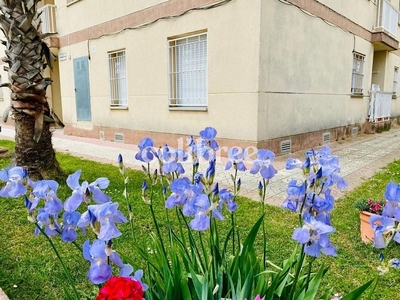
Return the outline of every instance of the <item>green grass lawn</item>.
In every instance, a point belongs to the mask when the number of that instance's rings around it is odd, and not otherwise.
[[[42,235],[34,236],[34,225],[27,220],[27,212],[21,199],[10,199],[0,198],[0,212],[2,219],[0,230],[0,287],[4,289],[11,299],[65,299],[62,288],[65,283],[65,278],[55,255]],[[361,198],[382,198],[386,184],[390,181],[400,182],[400,161],[394,161],[382,171],[337,202],[332,217],[332,222],[337,231],[332,235],[332,243],[339,248],[337,257],[324,257],[318,260],[316,265],[324,263],[330,267],[329,271],[323,281],[322,291],[332,289],[334,293],[346,293],[378,275],[377,267],[381,264],[378,259],[379,251],[361,242],[359,231],[359,213],[353,206],[354,201]],[[267,248],[268,259],[275,263],[279,263],[291,253],[296,244],[291,238],[292,233],[297,224],[297,215],[277,207],[267,206],[266,224],[268,244]],[[120,203],[120,210],[127,216],[127,206],[122,193],[124,187],[123,178],[117,167],[81,159],[60,152],[57,157],[66,173],[70,174],[82,168],[81,180],[93,181],[99,177],[107,177],[112,181],[106,191],[115,201]],[[145,177],[142,172],[127,170],[130,180],[128,184],[129,202],[133,209],[134,228],[138,243],[149,243],[150,235],[154,230],[149,208],[141,199],[141,184]],[[89,265],[73,245],[60,242],[58,238],[52,239],[69,268],[80,291],[86,291],[88,299],[93,299],[96,288],[87,281],[86,275]],[[235,220],[243,238],[261,214],[261,204],[245,198],[238,198],[239,207]],[[130,234],[130,227],[128,223],[119,225],[123,236],[114,240],[114,247],[123,257],[129,257],[135,268],[145,268],[145,263],[133,249]],[[382,276],[373,299],[397,299],[400,286],[398,269]],[[162,230],[166,227],[164,203],[162,197],[158,197],[154,205]],[[387,258],[400,257],[400,246],[392,244],[385,254]],[[63,201],[72,193],[66,185],[61,184],[58,195]],[[88,231],[88,237],[80,236],[77,242],[81,245],[86,238],[93,240],[93,235]],[[221,222],[220,228],[222,232],[227,232],[230,222]],[[0,168],[8,166],[10,159],[0,159]],[[8,141],[0,141],[1,146],[13,148],[13,143]],[[261,248],[262,242],[261,237],[255,247]],[[172,214],[171,221],[177,226]]]

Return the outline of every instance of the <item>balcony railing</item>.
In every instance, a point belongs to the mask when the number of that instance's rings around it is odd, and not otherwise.
[[[375,122],[391,118],[390,117],[391,111],[391,105],[393,93],[391,92],[385,92],[379,91],[379,87],[374,84],[370,94],[369,115],[369,122]]]
[[[38,14],[40,14],[41,25],[41,29],[42,35],[51,35],[57,33],[56,22],[56,6],[54,5],[48,4],[38,9]]]
[[[378,10],[377,23],[377,27],[375,27],[375,31],[386,31],[395,37],[397,37],[398,20],[399,14],[399,13],[395,7],[387,0],[380,0],[379,3]]]

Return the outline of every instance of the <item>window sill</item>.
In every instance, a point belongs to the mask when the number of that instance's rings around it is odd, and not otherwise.
[[[76,3],[80,1],[81,0],[72,0],[67,3],[67,7]]]
[[[364,96],[364,94],[350,94],[350,97],[353,98],[363,98]]]
[[[128,106],[110,106],[110,110],[129,110]]]
[[[208,107],[195,107],[185,106],[177,107],[173,106],[169,106],[169,110],[172,111],[208,111]]]

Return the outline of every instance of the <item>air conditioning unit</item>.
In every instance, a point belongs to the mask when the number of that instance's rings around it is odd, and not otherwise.
[[[42,33],[42,35],[48,35],[57,33],[56,20],[56,6],[54,5],[48,4],[38,9],[38,15],[40,15],[41,24],[40,28]]]

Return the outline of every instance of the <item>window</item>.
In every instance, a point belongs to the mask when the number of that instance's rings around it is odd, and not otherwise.
[[[169,40],[169,107],[207,107],[207,33],[187,37]]]
[[[352,78],[351,93],[354,94],[363,94],[363,85],[364,73],[365,55],[355,52],[353,52],[353,63]]]
[[[126,61],[125,50],[120,51],[112,52],[108,53],[109,65],[110,92],[110,105],[113,107],[127,107],[127,89],[126,66]]]
[[[396,67],[395,65],[394,69],[393,86],[393,98],[396,98],[397,97],[398,83],[399,71],[399,67]]]

